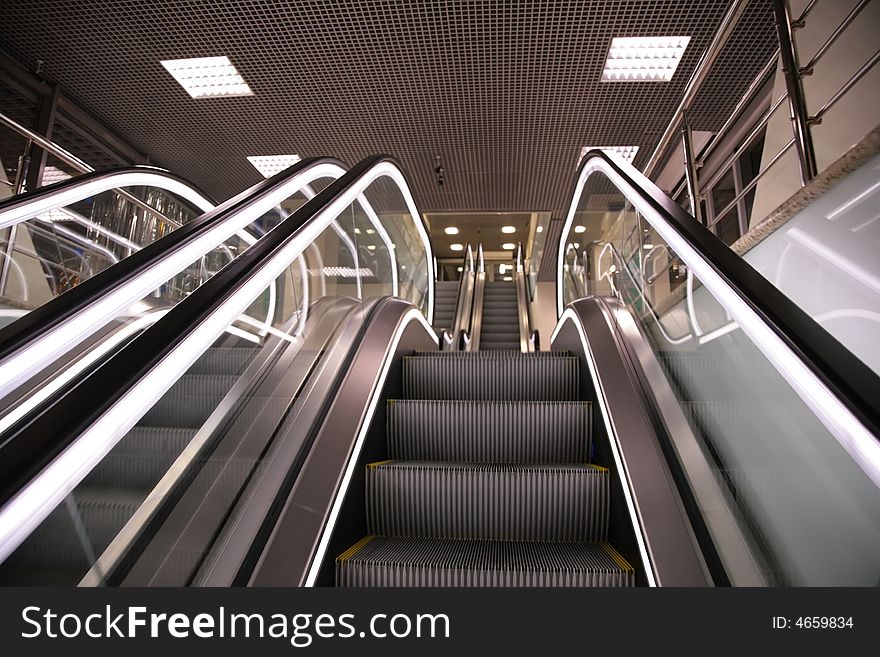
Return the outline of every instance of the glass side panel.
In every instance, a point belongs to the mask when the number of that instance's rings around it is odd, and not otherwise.
[[[726,507],[769,585],[825,586],[876,585],[880,578],[880,490],[870,474],[819,417],[826,412],[812,409],[779,372],[773,354],[765,355],[713,294],[637,211],[613,192],[610,181],[597,171],[589,179],[577,210],[581,223],[589,227],[583,235],[571,231],[566,237],[567,248],[580,254],[567,259],[562,288],[567,302],[586,292],[618,298],[629,309],[653,352],[677,407],[699,445],[700,458],[721,490]],[[726,539],[713,521],[719,510],[698,504],[726,567]],[[699,490],[693,465],[693,454],[677,453],[693,491]],[[592,238],[590,250],[583,252],[584,234]],[[659,408],[660,416],[668,418],[668,409]]]
[[[143,186],[129,186],[120,190],[106,191],[45,213],[0,231],[0,306],[17,310],[19,315],[39,306],[86,280],[201,214],[190,202],[166,190]]]
[[[292,260],[274,264],[272,272],[279,272],[271,286],[253,297],[237,299],[230,324],[222,324],[213,343],[198,354],[188,351],[179,357],[191,365],[177,380],[163,384],[164,395],[130,428],[106,439],[104,454],[65,498],[0,566],[0,584],[116,584],[145,575],[141,571],[116,570],[131,548],[150,549],[150,558],[136,562],[159,582],[189,583],[217,535],[238,521],[236,509],[249,485],[256,485],[277,458],[276,429],[304,400],[302,392],[316,372],[341,372],[343,363],[330,357],[352,342],[351,327],[364,320],[363,312],[372,299],[391,294],[396,283],[398,295],[427,311],[430,258],[416,224],[421,218],[412,216],[395,185],[382,177],[356,201],[338,213],[315,238],[288,253]],[[147,542],[142,533],[166,502],[174,502],[185,484],[189,514],[198,513],[197,519],[181,528],[173,540],[158,547]],[[148,325],[168,311],[157,303],[137,315],[127,314],[117,320],[120,327],[130,327],[141,321]],[[264,228],[282,230],[277,209],[254,223]]]
[[[744,254],[744,259],[804,310],[862,361],[876,372],[880,372],[880,292],[880,155],[876,155],[778,228]]]

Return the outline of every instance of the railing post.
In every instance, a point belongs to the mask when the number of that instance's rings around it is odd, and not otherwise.
[[[52,89],[51,93],[41,98],[33,131],[47,140],[52,139],[59,94],[59,89],[56,84]],[[29,148],[30,167],[27,172],[26,190],[33,191],[42,185],[42,179],[47,160],[48,152],[39,145],[31,141]]]
[[[788,0],[774,0],[774,10],[783,72],[788,95],[790,114],[798,158],[801,182],[805,186],[817,173],[816,159],[809,127],[803,88],[792,36],[792,23]]]
[[[682,111],[681,131],[682,135],[682,144],[684,155],[684,164],[687,188],[690,201],[690,212],[698,222],[703,223],[701,215],[695,157],[693,150],[692,133],[689,117],[689,113],[686,109]]]

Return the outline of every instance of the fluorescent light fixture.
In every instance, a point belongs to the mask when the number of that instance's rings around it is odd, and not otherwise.
[[[512,277],[510,276],[505,276],[503,280],[507,282],[508,282],[512,281]]]
[[[269,155],[247,156],[247,159],[261,175],[268,178],[286,169],[301,160],[301,156],[294,154],[286,155]]]
[[[365,267],[356,268],[335,266],[326,266],[318,270],[311,269],[307,272],[312,275],[323,273],[323,275],[333,277],[340,277],[355,278],[359,276],[364,277],[370,277],[374,275],[373,271],[369,268]]]
[[[516,248],[516,245],[513,243],[508,243],[510,242],[502,244],[502,249],[508,250],[512,250]]]
[[[42,185],[45,186],[65,180],[69,179],[73,176],[58,168],[50,165],[44,168],[42,176]]]
[[[224,96],[229,97],[252,96],[253,92],[226,56],[171,60],[160,61],[163,66],[187,92],[193,98],[219,97]]]
[[[643,249],[646,250],[650,250],[654,248],[654,245],[650,243],[647,243],[643,244]]]
[[[367,228],[366,231],[366,233],[371,235],[376,233],[375,229],[371,228]]]
[[[367,246],[368,250],[372,250],[371,251],[376,249],[376,246],[371,244]]]
[[[464,248],[462,244],[458,243],[455,243],[450,245],[450,249],[453,251],[462,251]]]
[[[504,263],[498,265],[498,273],[503,275],[505,273],[506,269],[506,264],[502,264]]]
[[[676,36],[674,37],[617,37],[612,39],[602,75],[602,81],[669,81],[673,76],[690,40],[690,36]]]
[[[516,230],[514,226],[513,226],[508,225],[501,228],[501,232],[505,234],[511,234],[515,232]]]
[[[577,233],[583,233],[586,231],[586,227],[582,225],[576,225],[574,228],[574,232]]]
[[[449,226],[444,229],[444,233],[447,235],[456,235],[460,232],[458,228],[453,226]]]
[[[457,270],[459,273],[463,272],[463,267],[461,266],[460,265],[457,269]]]
[[[540,225],[536,227],[536,232],[539,233],[543,232],[543,226]]]
[[[639,149],[639,146],[585,146],[582,147],[578,161],[580,163],[586,153],[591,150],[598,149],[607,152],[611,152],[615,153],[621,157],[627,162],[631,164],[633,161]]]

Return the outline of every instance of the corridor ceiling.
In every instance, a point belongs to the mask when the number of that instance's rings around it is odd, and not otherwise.
[[[526,2],[449,0],[299,1],[36,0],[31,2],[1,0],[0,49],[31,70],[42,59],[41,73],[108,127],[160,165],[189,178],[221,200],[261,179],[245,156],[266,154],[333,155],[351,164],[372,153],[396,155],[411,182],[415,198],[425,212],[548,211],[558,218],[567,199],[582,146],[637,145],[636,166],[644,165],[669,121],[695,66],[713,36],[728,5],[728,0],[547,0]],[[695,130],[716,130],[777,45],[770,0],[753,0],[698,99],[692,115]],[[613,36],[691,36],[682,60],[671,82],[601,82],[603,66]],[[245,97],[192,99],[161,65],[160,60],[227,55],[255,94]],[[434,171],[438,156],[444,170],[444,185],[437,185]]]

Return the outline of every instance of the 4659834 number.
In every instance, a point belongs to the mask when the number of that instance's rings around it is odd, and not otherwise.
[[[807,616],[805,617],[798,617],[794,624],[795,627],[802,629],[849,629],[853,628],[853,621],[852,617],[835,617],[813,616]]]

